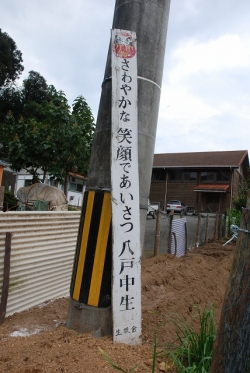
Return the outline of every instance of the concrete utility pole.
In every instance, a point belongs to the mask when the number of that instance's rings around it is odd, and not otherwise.
[[[213,356],[210,371],[212,373],[237,373],[250,372],[250,281],[250,241],[249,237],[250,231],[250,194],[248,194],[248,208],[243,209],[242,215],[241,226],[237,240],[237,244],[230,276],[227,287],[222,310],[220,322],[215,343]]]
[[[145,224],[151,178],[156,133],[162,80],[167,30],[170,2],[170,0],[132,0],[128,1],[118,0],[116,2],[112,28],[135,31],[137,36],[138,57],[138,112],[139,134],[139,176],[140,182],[141,216],[142,241],[144,238]],[[110,174],[110,152],[111,129],[111,53],[109,49],[104,79],[97,121],[97,126],[90,163],[87,187],[93,187],[110,188],[111,179]]]
[[[170,3],[170,0],[116,0],[112,29],[135,30],[137,37],[138,81],[138,129],[139,169],[140,209],[141,243],[143,248],[144,238],[153,159],[159,107],[165,50]],[[111,52],[109,48],[100,102],[95,135],[90,162],[87,186],[87,191],[106,192],[111,190],[111,162],[110,158],[111,138],[111,95],[112,91],[111,78]],[[111,334],[112,324],[110,309],[106,302],[99,301],[97,307],[93,307],[90,303],[85,304],[80,300],[84,298],[82,284],[79,285],[78,298],[73,297],[75,279],[77,278],[78,264],[82,257],[79,253],[81,244],[81,230],[84,224],[87,206],[87,201],[83,207],[71,287],[71,296],[69,307],[67,326],[78,331],[98,331],[97,334]],[[105,259],[103,275],[106,281],[111,283],[111,271],[108,280],[106,274],[111,268]],[[100,289],[100,294],[106,291],[106,298],[110,302],[111,295],[108,284]],[[110,256],[110,247],[107,247],[107,256]],[[107,238],[107,246],[112,244]],[[110,226],[109,216],[107,226]],[[92,256],[86,254],[86,258]],[[88,268],[92,265],[87,263]],[[104,293],[102,299],[105,297]]]

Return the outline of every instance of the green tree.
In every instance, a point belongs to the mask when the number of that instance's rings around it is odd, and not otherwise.
[[[50,95],[49,94],[48,85],[44,77],[39,74],[38,72],[31,70],[27,79],[24,79],[23,84],[24,98],[24,102],[27,103],[31,101],[34,101],[38,103],[43,103],[43,102],[48,100]]]
[[[48,106],[49,110],[49,114],[46,118],[50,118],[48,123],[49,127],[53,129],[50,140],[50,150],[54,157],[49,164],[48,171],[55,176],[58,181],[64,184],[65,189],[67,185],[67,178],[70,171],[74,170],[83,175],[87,174],[89,160],[94,130],[94,119],[91,110],[85,100],[84,97],[80,96],[76,98],[73,104],[72,113],[69,110],[68,103],[62,91],[58,93],[54,93],[54,97]],[[66,193],[66,189],[63,191]]]
[[[37,171],[41,164],[44,164],[46,152],[42,153],[40,143],[44,144],[44,139],[47,135],[44,131],[42,120],[44,120],[45,116],[44,112],[49,101],[50,95],[50,90],[45,80],[38,72],[30,71],[28,78],[24,80],[21,89],[14,86],[3,87],[0,91],[0,122],[1,124],[0,133],[3,145],[1,151],[1,155],[8,158],[11,163],[13,168],[18,171],[23,168],[32,174],[34,183],[39,181]]]
[[[41,124],[32,119],[24,120],[22,117],[16,121],[11,112],[7,116],[2,129],[3,149],[6,151],[9,162],[10,161],[12,169],[19,171],[22,169],[26,169],[29,173],[33,175],[33,182],[39,181],[38,172],[37,172],[43,162],[43,153],[40,145],[42,140],[40,136],[45,135],[42,129]]]
[[[21,74],[24,69],[22,64],[23,60],[21,51],[17,49],[16,43],[14,41],[8,34],[4,32],[0,29],[0,88],[8,85],[14,82]]]
[[[4,117],[5,118],[9,111],[11,111],[12,115],[17,119],[21,117],[26,118],[32,118],[40,121],[45,118],[44,113],[44,108],[51,99],[52,98],[52,94],[55,90],[54,86],[49,86],[44,78],[39,73],[34,71],[30,71],[28,78],[23,81],[22,87],[17,87],[13,85],[7,86],[0,89],[0,123],[4,121]]]
[[[43,182],[47,173],[52,175],[66,187],[68,172],[75,170],[83,175],[87,174],[88,165],[94,130],[94,119],[90,109],[84,98],[80,96],[75,100],[71,111],[64,93],[56,90],[54,86],[48,86],[44,78],[37,72],[31,71],[28,78],[24,81],[21,94],[23,106],[20,111],[16,110],[16,115],[10,106],[15,104],[14,100],[9,103],[9,110],[5,116],[0,130],[0,134],[3,144],[2,151],[6,153],[13,169],[19,171],[24,168],[33,175],[33,182],[38,182],[38,169],[43,169]]]

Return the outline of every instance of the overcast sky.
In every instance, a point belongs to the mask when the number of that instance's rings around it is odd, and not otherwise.
[[[171,0],[160,109],[158,121],[155,153],[232,150],[249,150],[250,139],[250,0]],[[27,77],[30,70],[38,71],[46,80],[48,84],[53,84],[57,90],[64,91],[70,105],[79,94],[84,96],[96,119],[99,103],[113,17],[115,0],[0,0],[0,28],[11,36],[23,54],[23,64],[25,68],[22,79]]]

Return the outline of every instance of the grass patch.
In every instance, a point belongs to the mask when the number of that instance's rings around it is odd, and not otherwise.
[[[157,345],[156,332],[154,336],[154,340],[152,366],[152,373],[155,372],[157,357],[159,357],[166,362],[171,361],[177,373],[209,373],[212,357],[214,341],[215,341],[216,332],[214,324],[214,310],[211,305],[208,309],[202,311],[197,307],[198,311],[199,329],[197,332],[184,320],[180,316],[176,316],[173,320],[168,318],[167,322],[172,321],[176,328],[176,342],[171,344],[165,349],[157,353]],[[128,370],[123,369],[114,363],[106,353],[101,348],[100,351],[104,357],[113,368],[124,373],[133,373],[139,366],[139,364]]]
[[[170,345],[166,350],[161,352],[161,356],[165,356],[167,358],[171,357],[177,373],[209,373],[212,357],[213,349],[216,333],[214,322],[214,311],[212,306],[209,309],[202,311],[198,308],[199,325],[199,329],[197,332],[184,320],[180,317],[176,317],[173,321],[176,328],[176,342]]]

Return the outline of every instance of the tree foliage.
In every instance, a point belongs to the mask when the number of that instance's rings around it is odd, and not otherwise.
[[[22,88],[20,92],[7,88],[0,93],[0,102],[5,108],[5,116],[2,122],[1,131],[0,135],[4,146],[3,150],[11,163],[11,167],[18,171],[25,169],[33,175],[33,182],[38,182],[38,169],[42,169],[44,174],[43,181],[46,174],[48,173],[52,175],[59,181],[66,184],[68,172],[74,170],[81,174],[86,175],[89,161],[94,129],[94,119],[90,109],[85,100],[82,96],[77,97],[74,102],[71,110],[65,95],[62,91],[57,91],[54,86],[48,86],[45,79],[37,72],[31,71],[28,78],[24,80]],[[4,104],[4,97],[11,99]]]
[[[54,102],[57,104],[54,108],[53,116],[51,119],[54,130],[54,138],[53,143],[56,144],[57,152],[57,157],[50,168],[51,172],[56,176],[59,181],[66,183],[66,179],[68,172],[74,170],[86,176],[93,136],[94,127],[93,120],[93,116],[90,109],[82,95],[76,98],[73,104],[72,113],[69,113],[67,103],[64,99],[63,93],[61,93],[56,99],[59,100],[60,106],[58,106],[58,101]],[[60,122],[61,124],[60,128],[55,124]]]
[[[34,71],[30,71],[28,78],[23,81],[23,109],[22,116],[25,118],[32,118],[38,121],[42,121],[46,119],[46,110],[44,110],[46,106],[52,99],[53,95],[56,91],[55,86],[48,86],[48,85],[44,77],[42,77],[39,73]]]
[[[22,58],[22,54],[20,50],[18,50],[16,44],[12,38],[8,34],[4,32],[0,28],[0,88],[14,82],[20,75],[24,69],[22,62],[23,62]]]
[[[16,209],[16,208],[18,204],[18,199],[13,195],[15,194],[7,189],[5,189],[4,193],[4,197],[3,210],[4,212],[9,210],[12,209]]]
[[[14,86],[9,86],[1,89],[0,90],[0,122],[1,124],[4,120],[7,114],[11,111],[11,112],[15,118],[16,118],[21,115],[23,108],[23,94],[21,89]]]
[[[234,199],[233,204],[236,210],[241,212],[242,208],[246,207],[247,199],[247,192],[250,188],[250,177],[248,177],[245,181],[245,182],[240,192],[238,197]]]

